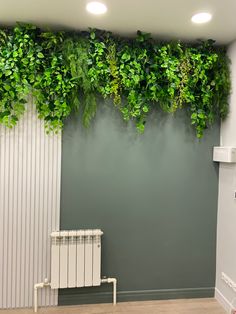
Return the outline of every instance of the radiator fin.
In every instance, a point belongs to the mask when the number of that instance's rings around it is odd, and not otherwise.
[[[76,236],[72,236],[70,237],[69,238],[68,257],[69,261],[68,262],[68,286],[69,288],[76,287],[77,273],[76,265],[77,261],[76,238]]]
[[[85,231],[80,231],[82,232],[78,232],[77,245],[77,287],[84,287],[84,273],[85,269],[84,265],[85,253],[84,232]]]

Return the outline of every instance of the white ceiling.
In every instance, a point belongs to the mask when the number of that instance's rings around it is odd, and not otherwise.
[[[194,40],[199,38],[203,39],[214,38],[219,44],[232,42],[236,37],[236,0],[101,0],[108,6],[108,12],[102,16],[95,16],[86,12],[85,7],[89,0],[1,0],[0,19],[0,24],[12,24],[16,21],[31,22],[43,26],[48,26],[86,30],[89,26],[109,30],[120,34],[133,35],[138,30],[150,32],[156,37],[170,39]],[[191,16],[196,13],[203,11],[213,13],[213,18],[210,23],[203,25],[196,25],[191,22]]]

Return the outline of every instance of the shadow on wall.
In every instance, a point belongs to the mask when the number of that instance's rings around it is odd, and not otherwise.
[[[121,120],[120,114],[109,106],[109,102],[100,103],[97,115],[90,129],[84,129],[79,119],[74,117],[67,121],[63,135],[62,164],[61,229],[100,228],[104,231],[102,246],[102,275],[118,277],[118,299],[122,300],[198,296],[212,296],[215,283],[215,261],[218,166],[212,162],[212,147],[219,144],[219,124],[206,131],[204,138],[198,141],[194,132],[189,125],[188,117],[180,112],[172,116],[157,112],[149,117],[144,134],[140,135],[132,123],[126,124]],[[66,304],[110,301],[110,296],[104,292],[110,291],[108,285],[104,287],[74,290],[69,289],[60,291],[58,304]],[[174,290],[165,292],[165,288]],[[146,291],[153,290],[151,294]]]

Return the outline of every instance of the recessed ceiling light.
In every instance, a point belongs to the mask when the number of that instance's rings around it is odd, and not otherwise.
[[[107,8],[106,5],[100,2],[89,2],[86,7],[87,11],[91,13],[96,15],[103,14],[107,12]]]
[[[209,13],[203,12],[201,13],[200,13],[193,15],[191,19],[193,23],[195,23],[200,24],[209,22],[212,18],[212,15]]]

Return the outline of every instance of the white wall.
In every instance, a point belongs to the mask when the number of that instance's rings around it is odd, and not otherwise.
[[[236,164],[231,164],[221,163],[219,173],[219,187],[218,210],[217,244],[217,257],[216,280],[216,297],[220,303],[224,306],[228,313],[231,313],[230,307],[232,303],[236,306],[236,293],[229,287],[225,283],[221,278],[222,271],[236,283],[236,201],[234,198],[234,191],[236,191]],[[236,41],[229,48],[228,54],[231,60],[232,92],[230,100],[230,112],[228,118],[221,124],[221,146],[232,146],[236,147]]]
[[[45,277],[50,276],[50,240],[49,235],[52,230],[59,229],[59,215],[61,160],[61,136],[49,136],[45,134],[43,123],[38,119],[33,106],[29,104],[29,109],[17,126],[10,130],[0,126],[0,133],[0,308],[29,307],[33,302],[33,289],[34,283],[43,281]],[[44,290],[39,292],[39,303],[43,305],[57,305],[57,291]]]

